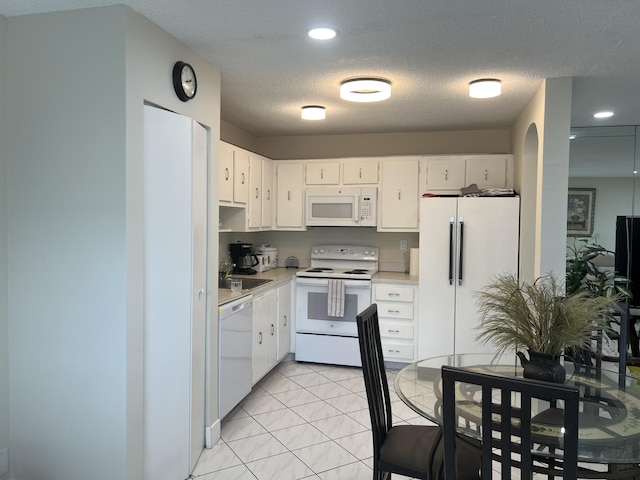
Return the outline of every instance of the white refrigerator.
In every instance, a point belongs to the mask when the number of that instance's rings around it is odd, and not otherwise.
[[[479,323],[475,294],[499,274],[508,273],[518,274],[519,228],[519,197],[429,197],[420,199],[420,241],[418,355],[418,359],[442,355],[494,351],[492,345],[483,345],[475,340],[477,333],[476,327]]]

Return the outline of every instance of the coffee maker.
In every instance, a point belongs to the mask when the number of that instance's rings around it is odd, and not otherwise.
[[[233,265],[233,273],[238,274],[250,275],[258,273],[257,271],[251,267],[258,265],[258,260],[255,254],[253,254],[253,244],[238,241],[237,243],[229,244],[229,251]]]

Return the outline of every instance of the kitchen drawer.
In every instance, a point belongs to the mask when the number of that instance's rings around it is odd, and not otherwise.
[[[386,321],[380,321],[379,323],[380,333],[381,337],[392,338],[390,339],[397,338],[412,340],[414,336],[414,329],[413,324],[409,323],[405,323]]]
[[[414,289],[410,287],[390,285],[375,286],[375,301],[385,301],[413,302],[414,296]]]
[[[389,342],[382,341],[382,347],[384,359],[387,361],[392,360],[399,360],[403,361],[412,362],[414,358],[414,346],[411,344],[405,344]]]
[[[413,303],[405,303],[377,302],[378,309],[378,313],[379,317],[384,318],[390,318],[407,319],[412,320],[414,315],[413,314]]]

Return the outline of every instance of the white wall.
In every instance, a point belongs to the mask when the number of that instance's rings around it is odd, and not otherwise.
[[[193,117],[212,129],[212,140],[217,142],[219,127],[219,72],[153,25],[124,6],[9,18],[6,71],[21,71],[21,75],[7,77],[7,90],[28,93],[7,96],[8,205],[8,294],[12,474],[14,478],[60,480],[90,476],[94,479],[142,479],[142,334],[142,279],[143,105],[145,100]],[[194,64],[199,80],[198,98],[187,105],[176,99],[170,83],[172,64],[180,58]],[[212,174],[212,185],[217,186],[217,174]],[[217,165],[217,147],[211,156]]]
[[[7,24],[6,19],[0,15],[0,451],[9,447],[10,434],[9,429],[9,372],[7,298],[7,197],[6,140],[5,136],[6,128],[6,67]],[[0,476],[1,479],[7,476]]]
[[[535,212],[535,217],[521,215],[521,222],[535,222],[531,234],[521,237],[520,253],[521,277],[527,281],[550,272],[563,279],[565,271],[566,219],[566,201],[568,178],[569,140],[571,101],[571,88],[572,80],[568,78],[545,79],[535,95],[519,116],[512,129],[512,148],[516,165],[514,169],[515,173],[514,184],[522,193],[523,212]],[[537,158],[531,158],[526,151],[526,138],[533,124],[538,142]],[[536,162],[536,175],[530,175],[531,170],[525,162]]]
[[[228,251],[228,244],[239,240],[252,243],[256,246],[263,244],[269,244],[278,247],[279,265],[285,266],[286,257],[293,256],[298,257],[301,267],[309,266],[311,249],[312,245],[329,244],[343,244],[379,247],[379,259],[380,269],[386,271],[398,271],[403,272],[408,265],[408,249],[406,254],[400,250],[400,240],[408,240],[408,248],[417,248],[419,244],[419,234],[415,232],[407,232],[399,233],[391,232],[379,233],[373,228],[310,227],[304,232],[278,232],[220,233],[220,260],[224,261]]]

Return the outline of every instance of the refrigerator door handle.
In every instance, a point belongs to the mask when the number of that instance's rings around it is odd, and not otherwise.
[[[460,217],[459,219],[460,229],[459,253],[458,274],[458,284],[462,286],[463,278],[463,246],[464,218]]]
[[[455,218],[451,216],[450,223],[450,236],[449,243],[450,241],[449,250],[449,271],[448,276],[450,285],[453,285],[453,273],[454,251],[454,230]]]

